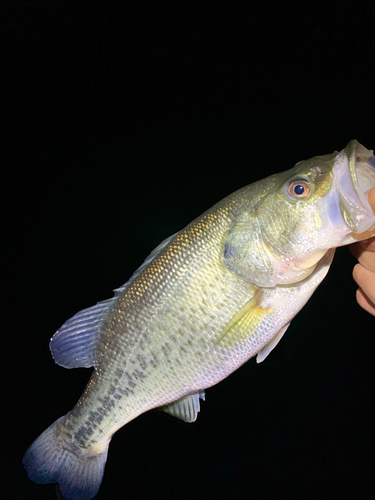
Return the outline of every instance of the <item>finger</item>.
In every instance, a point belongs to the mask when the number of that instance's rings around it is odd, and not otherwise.
[[[373,237],[368,239],[360,241],[359,244],[360,246],[366,250],[373,251],[375,251],[375,237]]]
[[[348,248],[351,254],[358,260],[358,259],[363,252],[365,251],[363,247],[357,241],[357,243],[350,244]]]
[[[355,281],[367,297],[371,302],[375,303],[375,274],[367,269],[361,264],[355,264],[353,271],[353,277]]]
[[[374,214],[375,214],[375,188],[372,188],[369,193],[368,196],[368,201],[372,209]]]
[[[351,247],[349,249],[352,254],[359,262],[359,263],[369,271],[375,273],[375,252],[371,251],[365,250],[357,243],[349,246]]]
[[[356,296],[357,302],[364,310],[374,316],[375,316],[375,306],[368,298],[360,288],[356,290]]]

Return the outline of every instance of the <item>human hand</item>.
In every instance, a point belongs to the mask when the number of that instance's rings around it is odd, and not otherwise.
[[[353,273],[353,278],[359,287],[356,293],[356,298],[359,305],[366,311],[375,316],[375,237],[350,245],[349,249],[353,256],[358,259],[359,263],[354,266]],[[369,202],[375,215],[375,187],[370,192],[368,198]]]

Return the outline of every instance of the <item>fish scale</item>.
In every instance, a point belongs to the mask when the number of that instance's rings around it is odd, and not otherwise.
[[[200,388],[196,385],[203,382],[197,378],[197,366],[204,368],[203,360],[209,352],[212,337],[224,327],[227,317],[218,314],[218,302],[228,294],[228,282],[223,283],[223,273],[230,274],[235,300],[226,301],[229,318],[243,295],[246,301],[248,290],[237,277],[220,266],[220,240],[230,224],[229,209],[222,208],[218,215],[209,213],[177,235],[172,245],[156,258],[117,299],[107,319],[107,324],[98,347],[98,358],[93,376],[83,396],[69,415],[67,425],[75,440],[82,446],[98,449],[98,442],[105,443],[109,435],[134,417],[150,408],[164,405]],[[116,330],[126,324],[134,326],[118,339]],[[103,420],[97,415],[108,409],[111,405],[111,414]],[[212,312],[208,322],[203,312],[206,307]],[[186,306],[182,312],[175,306],[182,303]],[[102,392],[107,380],[109,384],[104,397]],[[212,370],[213,361],[206,359],[206,363]],[[149,287],[150,282],[159,285],[159,289]],[[201,293],[197,294],[196,283],[200,283]],[[100,422],[100,430],[96,430],[96,422]],[[120,374],[117,368],[123,364]],[[107,401],[107,406],[103,408],[103,401]],[[147,386],[149,374],[152,378]]]
[[[42,484],[57,482],[64,497],[73,500],[91,500],[101,485],[110,440],[118,429],[145,411],[158,408],[187,422],[195,422],[206,389],[218,383],[253,356],[257,355],[257,362],[263,361],[284,335],[294,317],[309,299],[328,272],[336,247],[375,235],[375,218],[367,199],[369,190],[375,186],[374,158],[371,152],[354,140],[342,151],[300,162],[288,171],[276,174],[241,189],[221,201],[178,233],[163,241],[150,255],[125,285],[115,291],[115,297],[78,313],[64,324],[51,339],[50,346],[55,362],[67,368],[94,366],[94,370],[86,389],[73,409],[46,429],[26,451],[23,462],[30,479]]]

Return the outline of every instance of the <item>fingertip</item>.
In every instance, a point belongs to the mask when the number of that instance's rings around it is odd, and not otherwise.
[[[362,290],[360,289],[362,288],[357,288],[356,293],[356,299],[360,306],[360,301],[362,301],[364,297],[364,294]]]
[[[356,292],[356,299],[359,306],[367,312],[372,315],[375,316],[375,306],[373,302],[365,295],[361,288],[358,288]]]
[[[356,283],[359,284],[360,279],[363,274],[364,270],[363,266],[359,263],[358,263],[353,267],[352,276],[353,278]]]

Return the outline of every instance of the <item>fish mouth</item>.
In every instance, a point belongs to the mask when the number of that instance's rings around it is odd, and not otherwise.
[[[368,231],[372,231],[375,227],[375,217],[368,201],[368,193],[375,185],[375,158],[372,150],[368,150],[354,139],[348,143],[344,150],[337,154],[333,172],[335,188],[339,199],[339,207],[342,218],[350,230],[352,234],[347,236],[345,244],[361,239],[358,235]]]

